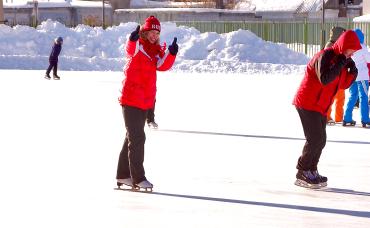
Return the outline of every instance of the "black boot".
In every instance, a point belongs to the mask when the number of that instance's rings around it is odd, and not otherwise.
[[[312,171],[311,171],[313,175],[317,177],[319,180],[319,182],[320,186],[324,187],[328,185],[327,184],[328,178],[319,174],[320,173],[316,170]]]
[[[318,177],[314,175],[311,171],[307,171],[299,170],[298,171],[296,175],[297,181],[296,179],[295,185],[308,188],[320,188],[320,181]]]

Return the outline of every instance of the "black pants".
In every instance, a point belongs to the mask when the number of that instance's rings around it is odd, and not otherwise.
[[[50,60],[49,61],[49,66],[46,72],[46,75],[49,75],[51,71],[52,68],[53,70],[53,74],[54,76],[57,75],[58,61]]]
[[[153,108],[148,110],[147,115],[147,120],[146,118],[147,123],[154,122],[155,122],[155,113],[154,115],[155,107],[155,102]]]
[[[144,129],[147,112],[148,111],[144,110],[130,106],[123,106],[122,108],[126,131],[124,142],[119,158],[116,179],[123,179],[131,177],[134,184],[136,184],[144,180],[146,180],[145,176],[145,172],[143,164],[144,162],[144,146],[146,138]]]
[[[302,124],[306,140],[306,142],[303,148],[302,154],[299,158],[296,168],[300,170],[308,171],[309,170],[314,171],[312,170],[317,170],[317,167],[322,151],[326,144],[327,135],[326,134],[326,116],[324,116],[318,112],[310,111],[302,109],[297,108],[298,113],[300,117]]]

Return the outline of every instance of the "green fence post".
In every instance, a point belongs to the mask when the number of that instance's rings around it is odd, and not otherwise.
[[[307,20],[305,20],[304,23],[303,38],[304,48],[304,52],[307,56],[308,52],[308,27]]]

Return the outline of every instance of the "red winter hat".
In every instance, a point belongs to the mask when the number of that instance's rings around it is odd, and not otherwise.
[[[148,17],[145,21],[145,24],[143,26],[143,31],[145,31],[156,30],[160,32],[161,28],[159,20],[155,17],[153,16]]]

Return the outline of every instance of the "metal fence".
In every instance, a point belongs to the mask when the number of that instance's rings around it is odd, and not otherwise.
[[[239,29],[248,30],[252,32],[264,40],[276,43],[283,43],[287,45],[287,47],[296,51],[304,53],[309,56],[313,56],[316,52],[320,50],[322,44],[322,40],[321,36],[322,32],[322,23],[320,22],[297,21],[291,22],[259,22],[261,21],[251,22],[246,22],[176,22],[177,26],[181,25],[193,27],[197,29],[201,32],[209,32],[226,33],[239,30]],[[349,21],[345,22],[328,22],[324,23],[324,27],[325,35],[324,39],[326,42],[329,38],[330,31],[333,26],[340,26],[346,29],[360,28],[365,33],[365,43],[370,45],[370,23],[356,23]]]

